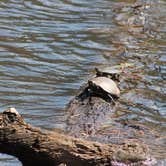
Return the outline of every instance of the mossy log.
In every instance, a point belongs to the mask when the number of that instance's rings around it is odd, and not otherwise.
[[[12,155],[17,157],[21,161],[24,166],[34,166],[38,165],[43,166],[54,166],[59,164],[64,163],[68,166],[84,166],[107,165],[117,165],[117,163],[124,163],[128,164],[132,163],[136,163],[139,165],[145,165],[152,161],[147,154],[148,152],[146,146],[135,143],[126,143],[121,145],[107,144],[100,144],[102,143],[88,141],[61,134],[56,132],[49,132],[43,131],[28,124],[23,120],[21,116],[14,108],[11,108],[0,114],[0,152]]]

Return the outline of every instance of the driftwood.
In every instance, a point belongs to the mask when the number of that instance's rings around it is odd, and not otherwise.
[[[148,152],[146,146],[135,143],[125,143],[121,145],[107,144],[103,144],[95,142],[92,142],[68,136],[54,132],[49,132],[43,131],[30,125],[25,123],[20,114],[13,108],[7,110],[0,114],[0,152],[5,153],[16,156],[23,164],[25,166],[33,166],[37,165],[44,166],[54,166],[59,164],[64,163],[68,166],[79,166],[111,165],[117,165],[122,162],[128,164],[133,163],[137,163],[137,165],[147,165],[152,162],[152,159],[148,157]]]

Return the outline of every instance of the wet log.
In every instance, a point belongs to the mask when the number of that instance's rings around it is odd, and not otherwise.
[[[28,124],[23,120],[21,116],[14,108],[11,108],[0,114],[0,152],[9,154],[17,157],[21,161],[24,166],[34,166],[38,165],[43,166],[54,166],[59,164],[64,163],[68,166],[84,166],[107,165],[117,165],[121,163],[125,163],[130,165],[130,163],[136,163],[139,165],[147,165],[153,161],[148,155],[148,151],[145,145],[141,145],[136,143],[125,143],[121,145],[107,144],[103,144],[84,140],[61,134],[54,132],[43,131]]]
[[[71,136],[87,139],[92,141],[93,140],[105,143],[110,142],[110,140],[106,140],[105,136],[101,137],[101,136],[102,135],[98,136],[98,132],[105,121],[108,121],[111,113],[114,112],[116,107],[110,102],[106,102],[106,101],[99,97],[92,97],[90,103],[89,102],[89,98],[87,98],[82,101],[81,102],[79,97],[75,97],[74,99],[70,101],[68,105],[66,106],[67,112],[67,122],[66,132]]]

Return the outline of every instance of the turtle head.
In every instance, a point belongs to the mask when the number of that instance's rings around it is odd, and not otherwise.
[[[96,66],[95,68],[96,76],[98,77],[103,76],[103,72],[101,72]]]

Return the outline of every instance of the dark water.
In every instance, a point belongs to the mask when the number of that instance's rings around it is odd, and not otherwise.
[[[125,62],[133,64],[141,69],[141,79],[135,82],[131,82],[122,88],[122,98],[129,102],[122,104],[119,113],[122,109],[123,116],[120,118],[126,117],[130,120],[139,119],[139,123],[146,124],[155,134],[157,138],[149,138],[152,140],[158,138],[157,142],[152,148],[155,152],[155,156],[162,160],[166,157],[166,106],[165,102],[166,96],[166,16],[166,1],[162,0],[150,1],[141,1],[149,3],[142,8],[139,9],[143,11],[134,26],[133,23],[133,8],[130,7],[137,1],[131,0],[124,1],[120,0],[95,0],[91,1],[83,0],[1,0],[0,4],[0,101],[1,111],[11,106],[16,108],[23,116],[27,122],[35,126],[48,129],[59,128],[64,129],[66,113],[64,107],[75,94],[80,85],[92,75],[94,67],[99,66],[110,66]],[[19,162],[8,156],[0,156],[0,165],[5,166],[19,166]],[[158,165],[165,164],[161,160]],[[123,113],[127,109],[129,113]]]

